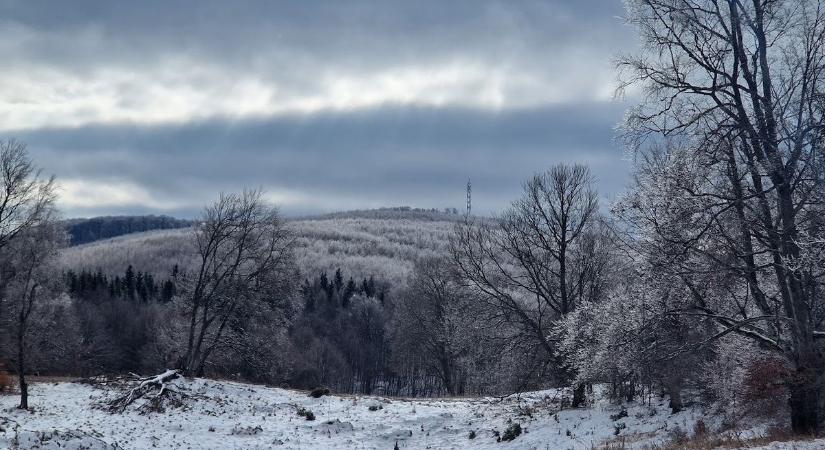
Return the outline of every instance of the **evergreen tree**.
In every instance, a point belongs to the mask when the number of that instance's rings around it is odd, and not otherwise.
[[[156,299],[158,295],[158,289],[155,283],[153,275],[147,272],[144,276],[144,280],[146,285],[147,297],[150,299]]]
[[[67,285],[70,293],[74,294],[78,292],[79,285],[77,276],[74,272],[70,270],[66,275]]]
[[[123,282],[127,297],[130,300],[135,300],[135,291],[136,287],[135,282],[135,276],[133,266],[129,265],[126,270]]]
[[[326,272],[322,272],[319,278],[319,283],[321,290],[327,291],[329,283],[328,278]]]
[[[304,310],[309,313],[315,312],[315,291],[312,285],[308,279],[305,279],[302,285],[301,290],[302,296],[304,300]]]
[[[123,282],[119,276],[116,276],[112,284],[113,286],[114,295],[113,296],[117,298],[122,297],[123,293]]]
[[[334,277],[334,283],[335,291],[340,293],[344,285],[342,273],[340,268],[337,268]]]
[[[342,296],[342,307],[347,308],[351,299],[356,292],[356,284],[352,278],[350,278],[347,283]]]
[[[367,288],[365,290],[365,295],[370,298],[374,297],[376,293],[376,289],[374,276],[370,276],[367,284]]]
[[[161,297],[161,301],[166,302],[170,301],[176,294],[176,287],[175,283],[171,280],[167,280],[163,283],[162,288]]]
[[[148,299],[148,294],[146,282],[142,273],[142,272],[138,271],[135,283],[135,287],[137,295],[141,302],[147,303]]]

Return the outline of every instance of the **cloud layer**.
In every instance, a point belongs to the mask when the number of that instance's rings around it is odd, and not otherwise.
[[[619,191],[628,171],[610,138],[625,106],[611,101],[613,85],[612,55],[632,46],[632,37],[620,20],[621,2],[587,1],[442,1],[390,2],[377,0],[348,2],[105,2],[79,1],[65,4],[0,1],[0,56],[11,63],[0,74],[0,134],[24,139],[40,165],[57,175],[63,186],[62,206],[68,216],[157,211],[189,216],[220,191],[260,185],[290,213],[405,204],[430,207],[461,206],[463,184],[472,177],[480,212],[498,211],[518,194],[520,182],[531,173],[557,161],[590,162],[606,194]]]

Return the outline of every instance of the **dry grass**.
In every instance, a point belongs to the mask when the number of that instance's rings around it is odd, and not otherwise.
[[[45,376],[37,375],[35,376],[26,376],[27,382],[31,384],[38,383],[52,383],[73,382],[83,379],[75,376]]]
[[[765,436],[750,438],[745,438],[735,433],[719,434],[699,433],[687,438],[678,438],[667,444],[655,445],[649,445],[643,448],[650,450],[705,450],[728,449],[745,449],[755,447],[764,446],[773,442],[809,441],[816,437],[810,436],[804,436],[796,435],[787,430],[779,429],[771,429]],[[634,440],[630,438],[620,437],[607,442],[601,446],[597,447],[598,450],[629,450]]]
[[[16,378],[7,371],[3,370],[0,370],[0,394],[5,394],[14,393],[16,386]]]

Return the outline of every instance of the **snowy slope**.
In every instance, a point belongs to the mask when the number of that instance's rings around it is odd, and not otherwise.
[[[340,268],[349,276],[359,279],[371,276],[399,285],[405,280],[416,258],[444,253],[448,240],[458,216],[433,213],[422,213],[386,210],[343,213],[308,219],[287,221],[288,227],[295,235],[296,257],[300,269],[306,276],[313,276],[323,271],[331,273]],[[172,229],[129,234],[63,249],[60,259],[61,268],[65,270],[100,270],[110,276],[122,275],[128,265],[133,265],[137,271],[149,272],[160,278],[167,277],[175,263],[185,268],[191,261],[191,229]]]
[[[0,416],[6,417],[5,433],[0,433],[0,448],[11,448],[16,435],[21,448],[113,448],[133,449],[154,448],[262,449],[274,447],[288,449],[392,449],[397,441],[400,449],[514,448],[525,449],[588,449],[615,436],[616,425],[625,424],[620,433],[633,446],[664,441],[676,426],[689,431],[702,412],[689,410],[675,415],[670,415],[664,401],[649,406],[629,405],[626,417],[614,420],[609,416],[619,414],[620,407],[603,402],[590,409],[567,409],[557,413],[560,391],[542,391],[504,398],[425,400],[388,399],[363,396],[328,396],[315,400],[303,392],[236,383],[197,379],[193,381],[175,380],[176,388],[193,396],[183,408],[168,408],[164,413],[139,414],[134,407],[121,414],[112,414],[92,406],[112,396],[112,392],[91,385],[67,382],[34,384],[30,401],[34,408],[31,413],[14,410],[16,396],[0,396]],[[511,442],[497,442],[494,431],[504,432],[510,422],[521,424],[525,432]],[[314,411],[316,419],[309,422],[297,414],[298,407]],[[477,437],[469,439],[470,431],[475,431]]]

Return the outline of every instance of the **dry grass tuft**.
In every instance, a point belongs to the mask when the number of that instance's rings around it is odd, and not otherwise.
[[[0,370],[0,394],[11,393],[15,391],[16,385],[16,378],[9,373],[9,372],[4,370]]]
[[[711,434],[706,431],[702,432],[704,425],[697,427],[697,433],[690,437],[678,436],[669,443],[660,445],[650,445],[643,448],[650,450],[705,450],[728,449],[744,449],[762,446],[775,442],[807,441],[816,438],[813,436],[804,436],[796,435],[785,429],[770,429],[765,436],[753,438],[745,438],[735,433],[721,434]],[[622,438],[613,440],[595,448],[599,450],[630,450],[632,442]]]

